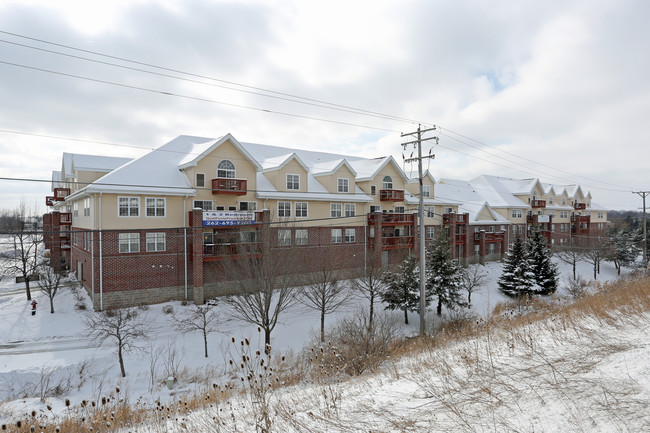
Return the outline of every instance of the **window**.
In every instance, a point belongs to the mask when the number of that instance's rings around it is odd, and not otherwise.
[[[475,255],[478,255],[476,256],[480,255],[480,245],[475,245]]]
[[[295,216],[298,218],[307,218],[308,216],[308,202],[296,202],[295,205]]]
[[[488,253],[490,254],[494,254],[495,252],[495,245],[494,243],[490,243],[488,249],[489,249]]]
[[[73,205],[73,217],[77,217],[78,215],[78,206],[79,208],[78,202],[75,202]]]
[[[150,252],[161,251],[166,251],[166,233],[146,233],[146,251]]]
[[[429,239],[434,239],[435,237],[435,228],[431,226],[427,227],[426,228],[426,238]]]
[[[404,213],[405,211],[405,207],[403,206],[395,206],[394,211],[396,213]]]
[[[562,205],[565,206],[566,206],[566,198],[563,198],[562,201]]]
[[[356,229],[352,228],[346,228],[345,231],[345,242],[348,243],[354,243],[356,240]]]
[[[121,217],[139,217],[139,205],[140,201],[139,197],[118,197],[118,215]]]
[[[338,178],[337,181],[338,187],[337,191],[340,193],[345,193],[349,192],[349,179],[345,178]]]
[[[517,226],[515,225],[513,225],[512,228],[513,235],[515,235],[517,232]]]
[[[224,211],[225,209],[225,207],[220,205],[217,205],[215,208],[215,210],[220,211]]]
[[[194,200],[193,204],[193,208],[199,208],[205,211],[209,211],[213,209],[212,208],[213,204],[211,200],[204,200],[206,201],[198,200]]]
[[[430,186],[428,185],[422,185],[422,193],[423,197],[430,197]]]
[[[342,204],[340,203],[331,203],[330,206],[330,216],[333,218],[338,218],[342,217]]]
[[[83,203],[84,209],[83,207],[83,212],[84,216],[90,216],[90,198],[85,198]]]
[[[237,209],[237,207],[235,206],[228,206],[228,210],[231,211],[236,211]]]
[[[307,245],[308,243],[308,230],[306,229],[297,229],[295,232],[295,241],[296,245]]]
[[[281,246],[290,246],[291,244],[291,230],[283,229],[279,230],[278,231],[278,245]]]
[[[444,214],[445,213],[446,214],[450,214],[454,212],[454,209],[451,207],[447,207],[446,206]]]
[[[370,213],[377,213],[381,212],[381,206],[379,205],[371,205],[370,208]]]
[[[197,188],[204,188],[205,186],[205,174],[201,173],[196,173],[195,184]]]
[[[560,218],[568,218],[568,211],[560,211]]]
[[[433,206],[425,206],[426,217],[430,218],[434,218],[435,216],[435,207]]]
[[[495,231],[495,226],[489,226],[489,230],[487,230],[491,233],[494,233]]]
[[[518,228],[518,233],[521,235],[523,232],[523,225],[519,225]]]
[[[234,164],[229,160],[223,160],[219,162],[217,169],[217,178],[235,178],[236,173]]]
[[[300,178],[298,174],[287,174],[286,177],[286,186],[287,190],[296,190],[300,189],[300,184],[299,180]]]
[[[549,201],[549,205],[553,205],[554,204],[554,200],[553,196],[549,196],[548,201]]]
[[[84,249],[86,250],[90,250],[90,233],[88,232],[84,232],[83,235],[83,239]]]
[[[203,235],[203,244],[206,245],[213,245],[214,243],[214,234],[211,232],[204,232]]]
[[[243,243],[253,243],[257,241],[257,232],[253,231],[241,231],[240,234],[240,241]]]
[[[597,216],[599,220],[600,219],[603,219],[604,217],[604,213],[602,212],[598,212]]]
[[[382,185],[382,189],[393,189],[393,187],[392,178],[389,176],[385,176],[383,179]]]
[[[239,210],[242,211],[255,211],[256,209],[256,202],[239,202]]]
[[[149,198],[149,197],[145,199],[146,205],[146,217],[165,217],[166,198]]]
[[[344,207],[345,213],[343,214],[347,217],[352,217],[356,215],[356,204],[352,203],[345,203]]]
[[[284,218],[288,218],[291,217],[291,203],[289,202],[284,202],[280,201],[279,203],[278,201],[278,217]]]
[[[140,251],[140,244],[139,246],[140,237],[139,233],[119,233],[119,253],[131,253]]]
[[[334,243],[341,243],[342,241],[342,229],[331,229],[331,242]]]
[[[370,189],[370,195],[376,195],[376,186],[371,186]]]

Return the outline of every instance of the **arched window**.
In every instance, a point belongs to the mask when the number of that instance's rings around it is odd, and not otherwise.
[[[393,189],[393,187],[392,178],[389,176],[385,176],[383,179],[382,189]]]
[[[229,160],[223,160],[219,162],[217,169],[217,178],[235,178],[235,167],[233,163]]]

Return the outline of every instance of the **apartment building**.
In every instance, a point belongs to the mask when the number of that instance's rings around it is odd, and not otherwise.
[[[53,195],[45,198],[52,211],[44,216],[45,241],[54,267],[73,270],[91,296],[96,309],[161,302],[172,299],[186,299],[200,304],[207,298],[232,292],[235,265],[240,261],[266,254],[264,246],[269,244],[278,260],[297,259],[293,272],[307,275],[325,267],[353,275],[362,271],[370,258],[383,265],[395,264],[417,250],[419,181],[408,177],[393,157],[365,158],[240,142],[230,134],[217,138],[181,136],[134,160],[64,153],[60,171],[53,172]],[[497,185],[492,192],[478,181],[436,180],[428,171],[423,178],[424,219],[427,242],[442,231],[452,240],[454,256],[466,263],[501,259],[518,226],[544,223],[546,214],[539,214],[539,200],[567,201],[561,211],[573,208],[572,217],[559,216],[558,224],[569,224],[568,236],[592,229],[589,212],[595,211],[589,193],[585,196],[579,187],[552,187],[536,181],[532,190],[510,191],[511,198]],[[512,186],[513,182],[485,176],[483,180]],[[504,203],[490,201],[496,192],[503,193]],[[577,210],[584,219],[572,221]],[[538,219],[528,223],[529,215]]]

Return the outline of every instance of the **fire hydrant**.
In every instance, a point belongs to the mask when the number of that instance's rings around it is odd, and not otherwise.
[[[31,312],[32,316],[35,316],[36,312],[37,303],[34,299],[31,303],[31,308],[32,306]]]

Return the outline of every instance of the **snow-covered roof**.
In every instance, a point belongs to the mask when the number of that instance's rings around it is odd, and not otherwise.
[[[527,208],[528,204],[515,196],[515,190],[521,191],[522,188],[526,188],[526,185],[530,186],[530,180],[517,184],[513,181],[513,179],[487,175],[482,175],[471,180],[470,183],[493,208],[501,207],[512,208]]]
[[[491,205],[482,193],[482,191],[477,190],[473,184],[468,181],[450,179],[444,178],[436,186],[436,196],[443,199],[455,199],[458,203],[459,209],[459,213],[468,213],[470,224],[487,224],[492,223],[509,224],[508,220],[493,210]]]
[[[131,158],[117,157],[103,156],[83,154],[67,153],[63,153],[62,166],[62,176],[65,178],[73,178],[76,171],[109,172],[131,161]]]

